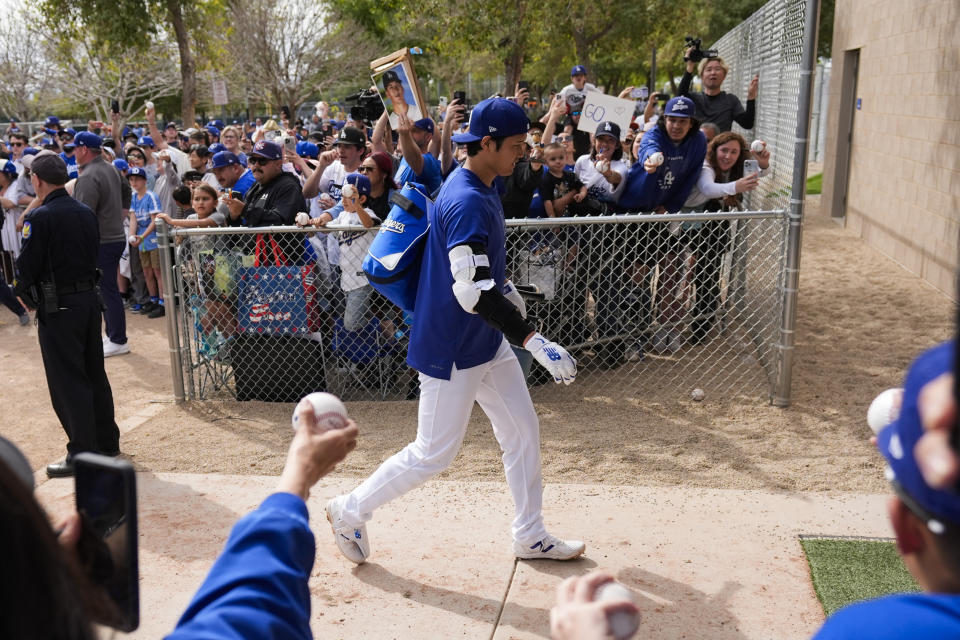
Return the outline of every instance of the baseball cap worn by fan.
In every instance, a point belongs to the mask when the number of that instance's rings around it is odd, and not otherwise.
[[[685,96],[678,96],[669,100],[666,105],[664,111],[664,116],[681,117],[687,117],[691,118],[695,117],[696,109],[693,101],[689,98]]]
[[[304,141],[296,143],[296,152],[299,156],[313,159],[317,159],[319,152],[319,147],[312,142]]]
[[[464,144],[480,140],[484,137],[502,138],[525,133],[529,130],[529,122],[524,109],[512,101],[502,98],[489,98],[482,101],[475,106],[471,114],[468,131],[452,136],[453,143]]]
[[[131,166],[133,167],[128,167],[128,171],[127,178],[139,177],[140,178],[147,179],[147,174],[145,168],[141,167]]]
[[[215,169],[233,165],[237,165],[241,164],[238,157],[233,153],[229,151],[221,151],[213,155],[212,160],[212,168]]]
[[[30,167],[31,172],[44,182],[56,186],[63,186],[69,179],[66,164],[60,156],[52,152],[43,151],[35,156]]]
[[[156,146],[151,136],[142,136],[137,140],[137,145],[141,147],[147,146],[152,148]]]
[[[363,147],[365,144],[365,139],[363,134],[358,128],[346,126],[341,130],[335,142],[336,145],[343,144],[348,144]]]
[[[350,173],[345,178],[345,184],[350,184],[355,187],[359,195],[369,196],[371,191],[371,183],[368,177],[359,173]]]
[[[611,121],[601,122],[595,133],[595,138],[602,136],[607,136],[612,137],[619,142],[621,135],[621,130],[618,124]]]
[[[101,137],[89,131],[83,131],[78,133],[74,139],[74,143],[76,147],[85,147],[93,149],[98,149],[101,147],[102,141]]]
[[[924,432],[918,408],[918,397],[923,386],[943,374],[953,371],[955,343],[951,341],[935,347],[922,354],[913,362],[905,378],[903,399],[899,416],[877,435],[877,448],[887,461],[886,476],[901,501],[916,515],[925,521],[929,530],[935,534],[942,534],[950,527],[956,529],[960,524],[960,495],[952,490],[939,490],[930,487],[923,478],[914,453],[915,446]]]
[[[571,76],[582,75],[586,75],[586,68],[582,65],[574,65],[571,70]]]
[[[0,168],[0,173],[11,174],[16,174],[17,170],[16,165],[12,161],[6,160]]]
[[[130,167],[126,160],[122,159],[115,159],[112,164],[113,164],[115,168],[119,171],[128,171]]]
[[[433,121],[429,118],[423,118],[413,123],[414,127],[422,130],[432,134],[434,133],[434,125]]]
[[[283,154],[281,146],[271,141],[263,140],[259,140],[255,145],[253,150],[250,155],[251,156],[264,158],[268,160],[278,160],[282,158]]]

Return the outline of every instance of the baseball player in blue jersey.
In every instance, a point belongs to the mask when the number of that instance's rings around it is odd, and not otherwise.
[[[494,183],[496,176],[509,176],[522,153],[529,124],[523,109],[507,99],[493,98],[481,102],[473,109],[469,130],[452,138],[468,148],[467,162],[444,183],[429,218],[430,228],[424,252],[416,300],[416,315],[408,350],[408,363],[420,372],[420,396],[417,438],[385,462],[351,493],[333,498],[326,507],[339,550],[354,563],[363,563],[371,552],[365,525],[377,507],[405,493],[446,468],[459,451],[475,400],[491,420],[494,433],[502,449],[506,478],[516,506],[512,528],[514,554],[517,558],[567,560],[581,555],[586,547],[582,541],[564,541],[547,533],[541,516],[542,484],[538,420],[519,364],[507,341],[523,346],[559,381],[569,385],[576,378],[576,362],[562,347],[542,337],[525,318],[525,304],[505,276],[505,225],[502,207]]]

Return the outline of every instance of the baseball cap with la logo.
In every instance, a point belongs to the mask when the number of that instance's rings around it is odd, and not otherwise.
[[[362,147],[365,146],[366,142],[363,132],[358,128],[347,126],[340,131],[335,144],[345,144],[358,146]]]
[[[619,141],[621,136],[621,129],[617,123],[610,121],[605,121],[599,125],[595,133],[595,137],[606,136],[612,137]]]
[[[683,117],[695,117],[696,108],[693,102],[689,97],[683,96],[677,96],[668,101],[664,110],[664,116]]]

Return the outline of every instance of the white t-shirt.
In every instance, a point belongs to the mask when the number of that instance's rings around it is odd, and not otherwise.
[[[324,244],[326,258],[330,265],[339,266],[340,262],[340,253],[338,244],[336,234],[332,233],[321,233],[316,234],[315,239]],[[320,198],[316,197],[310,200],[310,218],[318,218],[325,210],[320,203]]]
[[[336,160],[325,168],[318,185],[318,190],[319,194],[328,194],[336,201],[341,200],[341,190],[347,172],[344,166],[340,160]]]
[[[582,106],[586,98],[586,92],[591,90],[596,91],[596,86],[591,83],[585,83],[583,89],[579,91],[572,83],[567,85],[561,90],[560,94],[571,108],[571,110],[576,110],[574,107]]]
[[[618,185],[614,186],[595,168],[595,163],[587,153],[578,158],[574,166],[574,172],[579,179],[588,189],[588,197],[607,202],[617,202],[626,184],[626,180],[629,169],[622,160],[616,160],[610,161],[610,168],[621,175],[621,179]]]
[[[341,287],[345,292],[367,285],[368,281],[362,269],[362,264],[376,233],[368,230],[358,230],[356,231],[341,231],[337,233],[340,251]],[[344,210],[333,222],[338,225],[347,225],[362,226],[359,215]],[[371,217],[375,224],[381,222],[371,209],[365,209],[367,215]]]

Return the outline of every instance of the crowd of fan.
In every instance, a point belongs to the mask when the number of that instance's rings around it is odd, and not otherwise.
[[[464,146],[452,144],[450,137],[468,124],[469,106],[455,99],[417,120],[386,111],[376,122],[332,117],[330,107],[320,102],[309,121],[292,121],[287,110],[276,120],[225,123],[220,120],[181,129],[176,122],[158,123],[150,103],[142,123],[121,127],[115,114],[113,124],[91,121],[82,133],[63,125],[52,115],[32,140],[12,123],[7,131],[7,160],[0,168],[0,204],[4,208],[3,249],[15,259],[20,245],[19,231],[33,199],[28,176],[31,155],[43,147],[60,153],[74,177],[96,154],[111,162],[121,176],[124,241],[116,270],[116,302],[111,304],[111,285],[103,286],[109,337],[104,343],[106,357],[129,352],[125,333],[109,329],[121,323],[124,310],[156,319],[166,312],[155,221],[179,227],[310,225],[353,225],[357,230],[294,236],[302,245],[273,248],[276,264],[313,264],[318,281],[333,291],[331,302],[346,331],[356,332],[367,324],[375,298],[360,265],[373,234],[362,231],[385,219],[391,207],[390,195],[407,181],[422,183],[434,196],[467,155]],[[696,64],[689,61],[680,88],[683,94],[664,102],[656,92],[638,103],[637,114],[626,131],[612,121],[599,122],[592,132],[579,127],[587,90],[595,89],[581,65],[571,69],[571,83],[550,99],[547,112],[532,120],[526,148],[512,175],[498,182],[506,218],[600,215],[634,212],[720,211],[740,208],[744,192],[757,188],[759,174],[744,172],[744,161],[754,156],[763,171],[770,163],[768,150],[751,151],[747,139],[729,131],[733,121],[748,129],[753,126],[757,81],[750,84],[746,104],[720,89],[728,69],[721,58],[705,58],[700,64],[703,92],[689,91]],[[684,342],[700,343],[707,338],[719,300],[719,270],[730,236],[727,222],[687,223],[678,229],[654,224],[614,241],[585,233],[546,233],[546,244],[564,245],[565,269],[580,285],[568,288],[564,305],[583,310],[588,289],[596,304],[597,338],[622,334],[625,314],[633,312],[648,316],[641,324],[659,323],[660,331],[639,341],[601,340],[596,359],[604,367],[642,358],[644,346],[675,350]],[[238,332],[234,298],[205,291],[203,332],[228,338]],[[682,337],[677,320],[686,301],[673,281],[692,282],[683,265],[696,261],[692,279],[698,291],[689,336]],[[604,267],[586,269],[586,251],[619,256]],[[575,320],[555,329],[563,341],[583,341]],[[647,292],[656,270],[661,291],[655,304]],[[640,302],[627,303],[628,290],[643,291]],[[511,99],[527,104],[527,90],[519,88]],[[26,313],[13,301],[7,305],[25,321]],[[396,327],[390,321],[382,329],[392,335]],[[238,248],[251,254],[256,248],[248,244]]]

